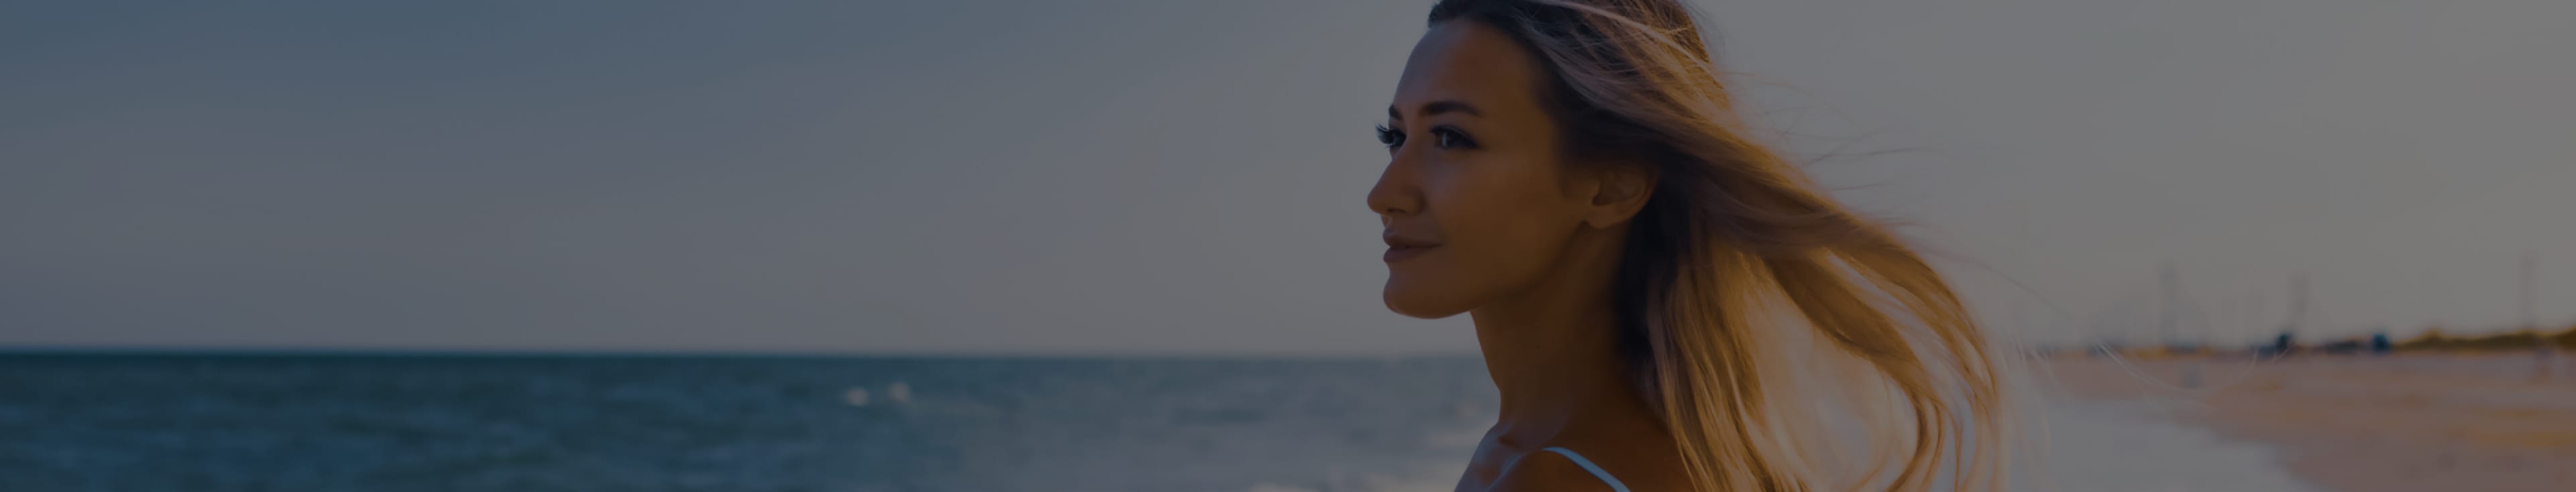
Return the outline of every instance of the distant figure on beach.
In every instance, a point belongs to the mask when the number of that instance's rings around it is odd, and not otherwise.
[[[2535,380],[2546,382],[2553,376],[2555,362],[2553,356],[2556,348],[2545,338],[2535,345],[2536,359]]]
[[[1502,406],[1458,483],[1461,491],[1550,491],[2001,490],[2010,420],[1999,358],[1952,289],[1910,246],[1826,194],[1787,159],[1758,140],[1736,112],[1698,23],[1678,0],[1444,0],[1432,8],[1428,31],[1412,49],[1379,135],[1391,159],[1365,200],[1384,226],[1385,304],[1395,312],[1424,319],[1469,314]],[[1828,422],[1819,401],[1843,405],[1857,420]],[[1865,432],[1866,446],[1846,447],[1845,432]]]

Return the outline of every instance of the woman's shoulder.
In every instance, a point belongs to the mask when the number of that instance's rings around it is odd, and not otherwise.
[[[1523,453],[1513,458],[1488,491],[1495,492],[1556,492],[1573,491],[1596,492],[1629,492],[1625,486],[1595,463],[1578,453],[1562,447],[1550,447]]]

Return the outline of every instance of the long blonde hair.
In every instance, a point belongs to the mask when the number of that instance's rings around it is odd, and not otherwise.
[[[1510,35],[1538,58],[1551,78],[1541,98],[1553,109],[1575,162],[1646,166],[1657,184],[1648,204],[1631,223],[1619,274],[1622,342],[1645,395],[1653,399],[1697,489],[1714,491],[1929,490],[1942,482],[1960,492],[2005,488],[2010,405],[2002,365],[1957,295],[1926,261],[1882,224],[1858,215],[1830,197],[1784,157],[1749,138],[1689,8],[1674,0],[1443,0],[1431,12],[1431,22],[1481,22]],[[1858,426],[1829,424],[1840,408]]]

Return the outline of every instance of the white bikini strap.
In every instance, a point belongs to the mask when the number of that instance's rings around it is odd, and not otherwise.
[[[1575,452],[1562,447],[1549,447],[1541,450],[1559,454],[1567,458],[1608,485],[1616,492],[1631,492],[1622,483],[1590,461]]]

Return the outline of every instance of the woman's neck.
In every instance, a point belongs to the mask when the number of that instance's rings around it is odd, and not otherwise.
[[[1502,396],[1497,430],[1514,440],[1542,440],[1576,421],[1605,411],[1626,412],[1642,408],[1618,348],[1618,319],[1612,291],[1617,259],[1617,241],[1579,241],[1568,250],[1566,258],[1526,292],[1471,313],[1489,373]]]

